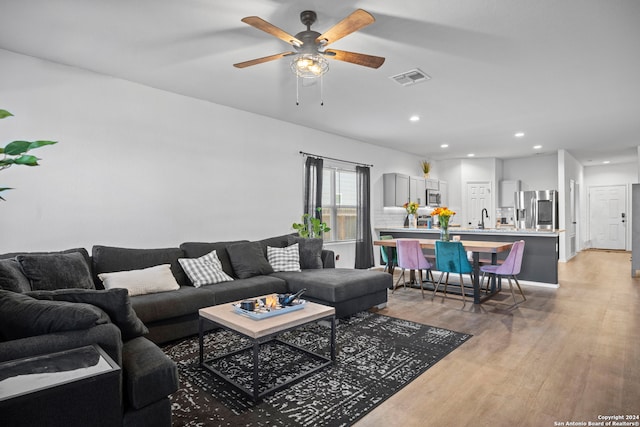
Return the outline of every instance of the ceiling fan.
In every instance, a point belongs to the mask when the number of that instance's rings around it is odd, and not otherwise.
[[[328,64],[325,57],[372,68],[379,68],[384,62],[386,58],[347,51],[325,48],[330,44],[374,22],[375,18],[369,13],[362,9],[358,9],[328,30],[322,34],[310,29],[318,17],[314,11],[303,11],[300,15],[300,20],[308,28],[293,36],[259,17],[255,16],[244,17],[241,21],[278,38],[293,46],[295,50],[281,53],[234,64],[238,68],[243,68],[271,61],[290,56],[294,56],[291,65],[292,70],[300,77],[319,77],[328,70]]]

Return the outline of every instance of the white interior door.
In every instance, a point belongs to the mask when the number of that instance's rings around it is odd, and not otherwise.
[[[589,226],[591,243],[593,248],[624,250],[626,246],[626,189],[624,185],[617,185],[615,186],[605,186],[591,187],[589,191]]]
[[[491,205],[491,186],[489,182],[467,182],[467,186],[466,190],[467,194],[467,210],[466,214],[467,222],[466,226],[475,227],[481,222],[481,218],[482,210],[486,208],[489,217],[484,219],[485,228],[495,228],[495,223],[494,212],[492,212]]]

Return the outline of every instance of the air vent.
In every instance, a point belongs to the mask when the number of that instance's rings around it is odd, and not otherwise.
[[[390,77],[394,81],[403,86],[408,86],[416,84],[422,82],[427,81],[432,78],[422,71],[416,68],[406,72]]]

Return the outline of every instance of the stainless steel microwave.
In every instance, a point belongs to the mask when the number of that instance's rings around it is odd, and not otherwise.
[[[441,205],[441,193],[437,190],[426,189],[426,196],[427,206],[434,206],[436,207]]]

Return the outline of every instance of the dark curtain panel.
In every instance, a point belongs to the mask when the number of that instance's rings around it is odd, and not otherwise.
[[[304,213],[307,213],[314,217],[321,219],[321,213],[315,209],[322,206],[322,188],[323,166],[323,159],[311,157],[307,157],[305,164],[305,183],[304,206]]]
[[[371,231],[370,204],[370,167],[356,166],[357,186],[357,214],[355,264],[355,268],[360,269],[366,269],[374,266],[373,240]]]

